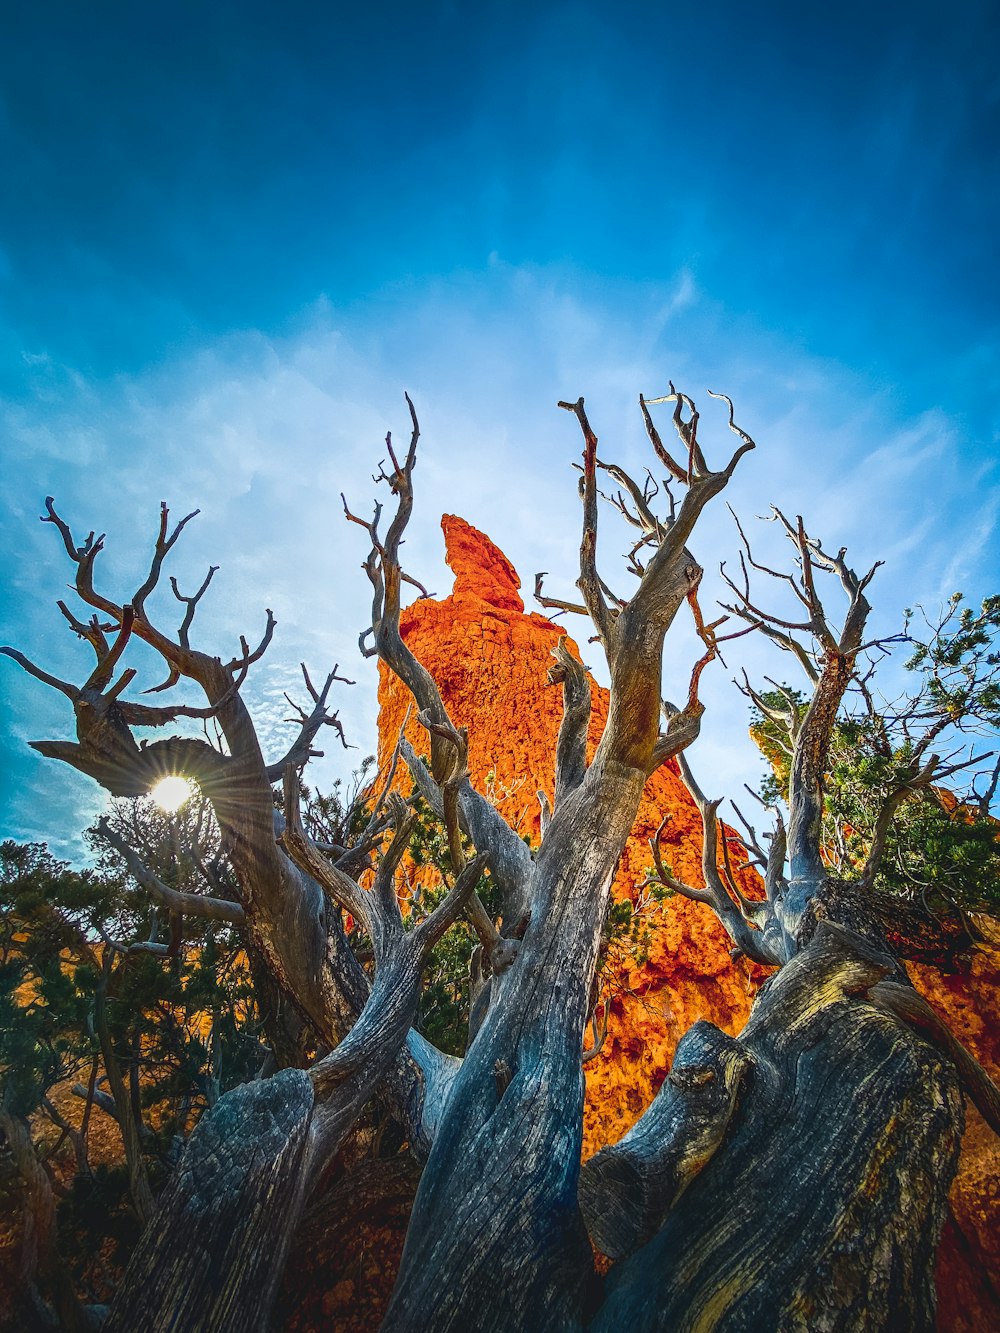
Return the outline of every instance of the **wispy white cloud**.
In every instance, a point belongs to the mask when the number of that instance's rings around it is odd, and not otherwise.
[[[363,531],[343,521],[341,490],[357,512],[369,512],[386,431],[409,432],[402,389],[415,398],[423,427],[415,514],[405,553],[408,566],[439,595],[450,587],[437,526],[442,512],[458,512],[491,534],[513,559],[529,590],[535,570],[549,569],[552,587],[573,585],[579,521],[573,466],[581,451],[576,425],[554,402],[584,393],[605,454],[639,474],[652,460],[636,405],[637,394],[663,392],[670,377],[698,397],[706,387],[729,392],[760,447],[741,464],[727,497],[742,516],[763,513],[771,500],[807,517],[811,528],[861,566],[887,558],[875,587],[885,625],[906,602],[935,597],[956,578],[978,593],[995,564],[999,490],[995,473],[984,472],[974,494],[967,488],[971,460],[945,405],[933,403],[911,420],[844,366],[816,360],[706,300],[686,270],[655,286],[595,279],[566,270],[511,266],[497,257],[483,275],[459,274],[417,293],[390,288],[375,302],[343,310],[321,301],[280,339],[248,331],[208,344],[194,357],[111,383],[88,383],[72,369],[38,365],[42,396],[33,404],[0,403],[12,459],[3,497],[3,571],[11,594],[0,612],[0,634],[57,671],[78,671],[86,655],[65,632],[54,606],[69,573],[53,531],[38,524],[33,503],[52,492],[76,530],[109,529],[98,577],[123,598],[141,581],[161,498],[176,516],[202,508],[170,558],[183,591],[198,585],[209,563],[222,566],[196,620],[195,641],[226,654],[261,630],[266,605],[279,619],[274,646],[246,687],[268,754],[280,755],[290,738],[284,692],[301,697],[300,660],[318,677],[336,662],[360,684],[337,695],[355,753],[344,757],[332,735],[318,781],[343,772],[374,744],[375,672],[358,657],[357,637],[370,615]],[[95,803],[76,783],[55,810],[44,794],[57,779],[24,753],[43,687],[9,676],[21,714],[4,742],[17,759],[17,785],[6,797],[7,827],[44,836],[78,827]],[[709,709],[697,767],[712,791],[731,790],[760,771],[746,728],[745,704],[716,667],[705,684]],[[694,549],[706,568],[705,604],[719,593],[718,559],[736,552],[736,533],[723,504],[717,502],[695,536]],[[723,460],[734,447],[721,406],[704,401],[703,435],[710,458]],[[627,589],[628,576],[612,572],[628,537],[608,522],[600,540],[609,580]],[[695,650],[682,636],[667,658],[677,664],[666,692],[678,693]],[[776,528],[749,523],[767,559],[784,558]],[[733,659],[770,672],[761,647],[746,639],[733,648]],[[166,625],[180,618],[166,585],[154,609]]]

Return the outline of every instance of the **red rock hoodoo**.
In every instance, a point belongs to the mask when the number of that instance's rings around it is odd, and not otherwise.
[[[537,844],[541,827],[537,790],[553,798],[555,745],[562,712],[561,689],[547,684],[552,649],[565,630],[539,614],[525,614],[518,578],[509,561],[488,538],[457,517],[443,518],[447,560],[455,575],[454,593],[444,601],[419,600],[402,613],[401,629],[408,646],[435,677],[454,723],[469,727],[469,765],[473,782],[492,799],[516,829]],[[614,969],[607,1039],[599,1056],[588,1062],[584,1154],[620,1137],[652,1098],[664,1078],[677,1039],[698,1018],[709,1018],[733,1033],[746,1021],[755,986],[748,973],[730,962],[728,941],[709,912],[699,905],[677,897],[657,916],[647,961]],[[647,845],[667,811],[672,815],[663,839],[665,854],[679,876],[699,883],[700,823],[696,807],[677,775],[665,767],[650,780],[615,881],[616,898],[633,898],[651,860]],[[380,679],[380,762],[392,752],[410,700],[403,686],[383,669]],[[607,718],[607,694],[594,686],[590,742],[592,753]],[[426,752],[426,735],[412,719],[406,732],[419,752]]]
[[[407,644],[435,678],[454,722],[469,728],[469,760],[473,783],[489,794],[506,818],[537,845],[539,830],[538,788],[552,798],[554,754],[562,707],[561,690],[547,683],[551,652],[563,629],[538,613],[525,613],[517,574],[504,554],[485,536],[458,517],[443,518],[447,561],[455,575],[454,593],[443,601],[420,599],[403,612],[400,625]],[[622,959],[610,969],[608,1034],[601,1053],[586,1064],[585,1156],[620,1137],[648,1105],[665,1076],[678,1039],[695,1020],[705,1017],[732,1034],[745,1023],[761,974],[730,960],[728,939],[708,909],[676,896],[657,913],[646,959]],[[939,1269],[939,1328],[957,1331],[1000,1327],[1000,1246],[995,1217],[1000,1184],[996,1141],[971,1107],[962,1166],[952,1197],[954,1219],[946,1229]],[[676,773],[665,767],[650,778],[615,880],[614,896],[633,899],[651,861],[647,842],[669,812],[664,851],[679,878],[699,884],[702,831],[697,810]],[[912,968],[913,980],[993,1075],[1000,1073],[1000,951],[981,950],[966,973],[946,976],[928,967]],[[384,762],[394,747],[410,701],[404,687],[383,669],[380,680],[379,758]],[[590,742],[592,753],[607,716],[607,692],[594,684]],[[426,752],[425,735],[412,719],[406,732],[419,753]],[[747,891],[753,892],[754,878],[743,869]]]

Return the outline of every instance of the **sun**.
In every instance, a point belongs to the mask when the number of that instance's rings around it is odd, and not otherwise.
[[[195,788],[189,780],[176,775],[172,775],[163,778],[154,785],[149,794],[155,803],[166,813],[175,813],[194,794]]]

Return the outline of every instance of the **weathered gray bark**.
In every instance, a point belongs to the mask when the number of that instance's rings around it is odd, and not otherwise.
[[[586,725],[588,710],[580,705],[580,674],[562,661],[566,718],[557,753],[556,803],[527,885],[528,924],[513,961],[492,979],[490,1008],[460,1068],[416,1198],[396,1290],[383,1327],[388,1330],[500,1327],[496,1291],[503,1290],[506,1327],[542,1329],[578,1326],[587,1315],[595,1294],[591,1253],[576,1198],[584,1089],[580,1054],[610,884],[649,773],[696,734],[700,708],[693,688],[676,743],[659,733],[663,640],[680,606],[695,595],[702,571],[685,544],[704,505],[724,488],[740,455],[753,445],[746,439],[726,470],[711,474],[691,443],[685,500],[671,524],[650,526],[651,555],[633,599],[611,610],[596,568],[597,441],[580,402],[561,405],[576,414],[584,436],[583,493],[584,521],[579,588],[606,650],[612,678],[608,722],[592,763],[583,773],[580,743],[571,732]],[[383,658],[406,682],[425,711],[445,712],[428,673],[415,668],[398,635],[398,606],[376,600],[376,643]],[[372,552],[385,587],[399,578],[394,546],[388,540]],[[408,496],[413,453],[393,479],[397,496]]]
[[[307,1071],[289,1069],[230,1091],[199,1122],[130,1263],[108,1322],[109,1331],[148,1327],[150,1331],[233,1333],[266,1328],[291,1241],[308,1195],[403,1048],[417,1005],[421,973],[428,952],[460,913],[482,870],[484,857],[470,863],[434,914],[406,933],[393,889],[395,861],[408,841],[411,821],[402,822],[369,892],[322,863],[305,838],[297,808],[297,778],[291,770],[286,776],[288,827],[284,836],[292,854],[314,864],[327,886],[365,922],[375,949],[376,972],[373,988],[355,1025],[333,1051]]]
[[[314,1105],[314,1091],[307,1072],[285,1069],[270,1079],[247,1084],[228,1093],[200,1121],[131,1260],[106,1323],[104,1333],[129,1333],[140,1328],[151,1333],[180,1333],[181,1329],[217,1333],[265,1329],[293,1230],[300,1217],[306,1178],[302,1168]]]
[[[464,1061],[417,1194],[396,1290],[384,1325],[386,1330],[631,1328],[929,1328],[933,1321],[933,1261],[964,1117],[953,1061],[913,1031],[872,989],[899,970],[893,959],[829,924],[817,925],[808,908],[827,882],[817,845],[828,732],[851,675],[868,608],[859,581],[838,556],[829,561],[852,598],[845,628],[835,639],[816,599],[811,624],[826,657],[799,733],[792,778],[789,879],[784,879],[785,836],[775,836],[766,903],[752,904],[729,892],[716,865],[715,802],[699,801],[706,816],[705,874],[713,906],[746,953],[786,967],[763,993],[746,1031],[735,1041],[702,1028],[685,1039],[669,1088],[624,1143],[594,1160],[577,1190],[582,1094],[579,1064],[587,995],[607,889],[647,773],[697,732],[696,692],[664,736],[656,733],[662,635],[684,597],[693,598],[700,571],[682,544],[709,487],[692,420],[677,424],[690,455],[687,471],[666,460],[677,479],[693,484],[676,523],[661,529],[644,515],[638,488],[628,487],[643,527],[657,542],[634,598],[611,606],[596,568],[595,439],[578,402],[585,440],[580,591],[608,655],[612,681],[608,724],[593,762],[584,774],[570,722],[560,736],[555,805],[530,877],[528,928],[513,963],[491,985],[489,1010]],[[627,1255],[599,1293],[581,1232],[579,1204],[613,1254]],[[798,525],[797,535],[811,592],[811,562],[828,560]],[[580,713],[577,672],[566,672],[566,719]],[[390,651],[385,658],[421,699],[406,662]]]
[[[769,854],[754,846],[765,876],[766,899],[749,902],[717,856],[716,802],[706,801],[683,762],[682,772],[705,823],[704,890],[680,883],[661,870],[664,882],[713,908],[739,948],[753,958],[785,964],[761,991],[747,1026],[735,1041],[708,1029],[693,1029],[682,1042],[667,1084],[643,1119],[621,1143],[597,1155],[582,1171],[580,1197],[595,1240],[611,1257],[626,1256],[611,1272],[593,1329],[855,1330],[934,1328],[934,1260],[965,1117],[958,1080],[994,1126],[1000,1128],[1000,1093],[911,988],[897,959],[884,950],[887,934],[922,945],[919,923],[902,924],[861,889],[829,878],[820,853],[824,779],[831,731],[854,669],[869,608],[863,593],[875,570],[860,580],[845,564],[843,551],[832,557],[778,513],[796,547],[801,581],[790,580],[809,617],[801,626],[766,616],[736,584],[737,614],[760,626],[807,666],[814,693],[802,716],[789,696],[787,713],[747,689],[764,714],[781,718],[793,743],[789,782],[788,878],[784,827],[778,823]],[[815,566],[836,574],[850,601],[843,628],[835,635],[815,589]],[[809,631],[818,647],[819,670],[788,631]]]
[[[431,919],[405,938],[394,894],[391,913],[365,917],[363,892],[344,872],[319,861],[322,884],[279,846],[283,823],[274,813],[271,784],[285,771],[305,764],[318,731],[328,720],[327,697],[335,672],[318,692],[305,677],[315,705],[281,764],[267,765],[239,690],[249,665],[264,653],[275,625],[270,613],[260,647],[228,662],[190,648],[189,632],[195,608],[210,580],[190,599],[176,639],[162,634],[147,617],[144,604],[186,519],[168,536],[165,506],[149,574],[129,604],[119,605],[95,590],[92,571],[104,538],[77,546],[49,500],[47,511],[77,569],[76,590],[106,620],[79,621],[61,607],[72,628],[92,645],[98,663],[81,688],[56,680],[13,650],[3,650],[32,674],[68,696],[76,712],[77,742],[38,742],[39,752],[72,764],[117,795],[143,795],[164,775],[177,772],[195,779],[212,806],[240,889],[240,906],[171,898],[172,908],[223,918],[245,931],[251,951],[312,1031],[334,1052],[311,1072],[309,1102],[285,1095],[293,1073],[223,1097],[191,1141],[185,1163],[154,1210],[125,1086],[115,1088],[137,1207],[144,1218],[154,1213],[116,1300],[110,1327],[244,1328],[266,1319],[304,1196],[367,1101],[378,1092],[401,1122],[415,1153],[426,1153],[454,1074],[453,1063],[408,1031],[415,1011],[421,966],[427,951],[468,899],[474,880],[465,875]],[[135,674],[130,668],[113,680],[124,650],[133,633],[159,653],[169,669],[163,689],[185,678],[197,683],[208,701],[203,709],[122,702],[120,696]],[[326,871],[361,897],[350,905],[377,932],[375,989],[348,947],[339,916],[345,897],[331,891]],[[171,738],[138,745],[133,728],[166,725],[181,716],[214,717],[225,739],[227,754],[199,740]],[[366,868],[386,826],[374,824],[366,847],[350,849],[354,874]],[[167,886],[153,885],[155,896],[171,896]],[[104,1042],[113,1081],[114,1055]]]
[[[488,1007],[462,1064],[445,1059],[409,1030],[430,923],[404,937],[392,879],[407,836],[403,819],[368,891],[308,843],[291,802],[278,846],[269,789],[277,768],[265,764],[237,688],[254,653],[225,665],[188,648],[189,615],[175,644],[147,622],[142,608],[168,547],[165,515],[150,577],[129,608],[111,604],[92,591],[93,542],[78,550],[49,507],[79,572],[81,595],[121,627],[112,647],[92,625],[99,666],[81,691],[27,668],[74,699],[79,741],[40,747],[121,791],[146,790],[159,764],[195,774],[216,810],[243,893],[246,931],[278,982],[334,1051],[308,1074],[293,1070],[223,1098],[198,1128],[131,1265],[108,1328],[237,1329],[262,1327],[310,1180],[319,1174],[383,1076],[415,1149],[428,1149],[386,1330],[753,1329],[833,1329],[931,1326],[933,1257],[963,1121],[955,1064],[1000,1125],[1000,1094],[972,1076],[926,1015],[900,996],[893,959],[821,917],[836,916],[818,846],[826,744],[860,644],[867,608],[862,580],[788,524],[800,553],[807,624],[825,654],[793,753],[786,880],[783,830],[767,859],[767,901],[748,904],[716,866],[715,802],[699,801],[706,821],[705,889],[686,890],[709,904],[750,957],[785,965],[761,994],[746,1030],[733,1040],[704,1024],[685,1037],[666,1088],[634,1131],[580,1172],[583,1038],[610,885],[648,775],[698,735],[697,677],[717,646],[696,605],[701,569],[685,545],[704,505],[721,491],[752,441],[730,421],[742,444],[723,472],[709,472],[697,438],[698,412],[671,388],[682,461],[668,453],[642,403],[653,450],[686,497],[666,521],[654,518],[645,493],[619,467],[601,462],[582,401],[562,405],[576,415],[584,436],[579,606],[592,618],[611,670],[608,722],[592,763],[586,766],[587,680],[562,646],[556,653],[566,709],[556,757],[556,801],[535,857],[468,781],[466,736],[450,719],[434,682],[400,637],[400,544],[411,509],[418,423],[402,464],[387,440],[396,510],[383,540],[376,509],[366,570],[373,586],[372,648],[410,689],[430,738],[430,770],[410,761],[416,783],[443,820],[458,881],[448,911],[466,901],[489,974]],[[203,689],[231,752],[224,757],[199,742],[170,740],[139,749],[129,728],[179,713],[119,703],[112,669],[133,630]],[[628,601],[614,596],[597,571],[597,469],[605,469],[629,496],[642,537],[631,556],[639,587]],[[683,709],[660,703],[664,634],[687,599],[708,652],[694,670]],[[843,633],[832,634],[812,584],[812,565],[827,563],[852,598]],[[505,898],[501,934],[471,890],[482,863],[466,864],[463,832],[488,859]],[[364,920],[377,955],[374,988],[347,949],[331,903]],[[323,691],[288,759],[300,764],[325,716]],[[618,1264],[602,1287],[595,1275],[585,1221]],[[744,619],[760,615],[744,597]]]
[[[656,1235],[612,1271],[594,1330],[829,1330],[934,1328],[934,1258],[965,1123],[955,1067],[947,1057],[866,997],[894,965],[853,936],[823,924],[812,944],[770,981],[735,1044],[745,1064],[737,1107],[726,1130],[725,1150],[716,1151],[687,1186]],[[687,1063],[683,1074],[694,1102],[686,1115],[674,1116],[674,1134],[632,1167],[652,1173],[646,1194],[660,1186],[663,1167],[716,1131],[710,1111],[697,1104],[706,1087]],[[719,1075],[717,1060],[707,1059],[700,1074],[710,1088]],[[613,1240],[623,1246],[641,1237],[627,1227],[616,1227]]]
[[[736,1102],[751,1061],[743,1045],[704,1020],[691,1027],[679,1043],[669,1074],[649,1109],[616,1145],[602,1149],[582,1167],[577,1195],[590,1236],[599,1250],[612,1259],[622,1259],[652,1238],[664,1223],[677,1199],[719,1148],[736,1112]]]
[[[493,1293],[503,1289],[506,1327],[543,1329],[582,1320],[591,1283],[592,1260],[575,1196],[581,1141],[583,1079],[580,1055],[598,943],[603,906],[623,839],[612,836],[623,815],[596,792],[582,790],[566,799],[576,803],[575,817],[563,823],[576,848],[573,877],[565,876],[565,846],[551,836],[538,855],[531,921],[515,962],[498,978],[489,1012],[460,1069],[418,1191],[405,1248],[399,1283],[384,1325],[386,1329],[481,1327],[497,1310]],[[621,804],[637,801],[643,778],[636,773],[615,784]]]

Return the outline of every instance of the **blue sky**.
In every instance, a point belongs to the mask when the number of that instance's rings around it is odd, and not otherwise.
[[[1000,206],[997,23],[987,3],[806,6],[781,3],[459,5],[175,4],[49,4],[9,7],[0,59],[0,420],[6,465],[0,504],[0,636],[51,669],[80,676],[87,660],[54,609],[68,575],[52,532],[36,523],[47,492],[78,527],[109,531],[104,575],[126,597],[163,498],[179,513],[201,506],[176,560],[183,585],[220,563],[215,598],[199,617],[204,645],[223,651],[271,605],[280,619],[274,649],[248,691],[266,735],[280,748],[281,693],[306,655],[317,673],[334,660],[360,683],[341,698],[344,722],[362,754],[372,746],[373,677],[353,648],[366,611],[358,532],[339,520],[339,490],[364,506],[386,428],[405,430],[402,389],[415,395],[426,435],[409,563],[440,593],[447,589],[436,523],[450,509],[491,531],[529,583],[537,567],[572,577],[578,523],[570,466],[578,450],[573,424],[553,403],[584,393],[607,455],[641,470],[645,461],[635,396],[664,392],[669,377],[703,398],[705,388],[728,391],[759,445],[732,489],[735,507],[752,516],[774,501],[803,512],[831,543],[847,542],[858,564],[887,557],[876,591],[886,626],[912,601],[997,591],[998,281],[996,251]],[[26,750],[27,738],[65,736],[71,720],[62,702],[3,662],[3,834],[46,839],[68,855],[102,800],[93,786]],[[743,705],[719,669],[697,766],[703,783],[722,792],[750,772]],[[732,525],[720,509],[694,545],[707,569],[734,549]],[[686,674],[683,637],[672,670]]]

